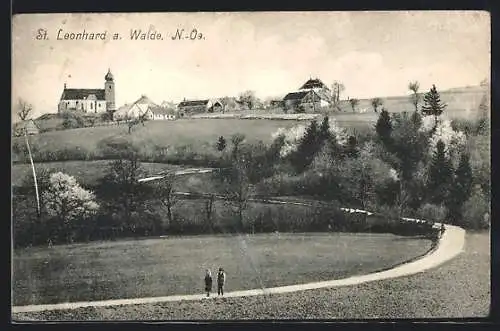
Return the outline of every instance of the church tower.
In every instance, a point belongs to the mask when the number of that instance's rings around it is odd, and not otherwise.
[[[105,76],[105,90],[106,110],[109,112],[113,112],[116,110],[115,99],[115,89],[114,78],[109,68],[108,71],[106,75]]]

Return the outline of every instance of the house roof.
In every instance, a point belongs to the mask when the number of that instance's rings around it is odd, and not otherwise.
[[[186,100],[181,102],[180,102],[178,106],[181,107],[188,107],[201,106],[205,106],[208,104],[209,100]]]
[[[164,115],[173,115],[175,114],[175,110],[171,108],[159,106],[153,106],[149,107],[149,109],[153,114]]]
[[[310,91],[301,91],[299,92],[293,92],[289,93],[285,96],[283,100],[300,100],[304,98],[309,92]]]
[[[327,87],[320,79],[316,78],[317,79],[310,79],[299,89],[306,89],[323,88],[327,88]]]
[[[153,106],[157,106],[150,98],[145,95],[141,95],[141,97],[132,104],[147,104]]]
[[[61,100],[81,100],[86,99],[91,95],[95,95],[96,99],[99,100],[105,100],[105,90],[103,89],[67,89],[67,88],[63,90],[63,93],[61,97]]]

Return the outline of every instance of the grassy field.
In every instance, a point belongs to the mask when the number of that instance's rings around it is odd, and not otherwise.
[[[37,159],[37,155],[47,155],[56,151],[75,150],[93,159],[99,155],[99,142],[105,138],[122,137],[129,141],[140,149],[141,153],[146,155],[155,154],[158,148],[163,149],[165,153],[191,153],[204,155],[216,152],[214,146],[219,136],[223,135],[229,141],[231,135],[238,133],[245,134],[247,142],[255,142],[261,140],[266,143],[272,141],[272,134],[280,127],[286,128],[295,125],[297,121],[215,119],[205,120],[188,119],[176,121],[148,121],[145,126],[139,125],[134,128],[132,134],[127,134],[128,130],[125,125],[106,127],[97,127],[48,132],[38,135],[30,141],[35,159]],[[27,162],[26,155],[17,155],[13,150],[13,161]],[[12,145],[24,146],[24,137],[17,137],[12,139]]]
[[[467,233],[465,252],[449,262],[435,269],[413,276],[364,284],[356,286],[330,289],[322,289],[278,295],[234,298],[196,302],[182,302],[115,307],[92,307],[75,310],[19,314],[14,315],[14,319],[25,320],[200,320],[220,319],[225,320],[248,319],[392,319],[435,318],[439,319],[477,317],[485,317],[489,315],[491,297],[490,286],[490,233]]]
[[[209,268],[214,272],[219,266],[224,266],[228,276],[226,291],[285,285],[332,279],[384,269],[426,253],[431,247],[431,241],[415,238],[404,238],[386,234],[271,234],[250,236],[199,236],[176,238],[164,238],[58,246],[51,248],[43,248],[16,250],[13,259],[13,304],[18,305],[157,296],[180,294],[193,294],[203,292],[204,269]]]
[[[49,171],[51,172],[60,171],[70,175],[75,176],[80,184],[84,186],[91,186],[96,184],[97,180],[104,176],[108,168],[111,161],[105,160],[99,160],[95,161],[75,161],[57,162],[37,163],[36,166],[37,171]],[[11,168],[11,183],[14,187],[22,185],[25,178],[32,175],[31,164],[14,164]],[[141,163],[143,171],[146,175],[153,175],[160,172],[178,170],[184,167],[174,165],[155,163],[145,163]]]

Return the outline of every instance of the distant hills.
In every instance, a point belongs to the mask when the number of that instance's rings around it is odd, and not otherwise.
[[[446,112],[473,112],[477,111],[482,100],[485,97],[489,98],[489,90],[488,86],[472,86],[460,87],[439,91],[441,97],[441,101],[447,104]],[[380,97],[383,103],[383,107],[390,112],[397,112],[410,111],[414,110],[413,106],[410,101],[410,94],[403,96],[396,96]],[[362,112],[373,112],[373,109],[371,105],[371,99],[360,99],[355,111]],[[345,100],[341,102],[340,107],[342,111],[348,112],[352,112],[352,109],[348,101]]]

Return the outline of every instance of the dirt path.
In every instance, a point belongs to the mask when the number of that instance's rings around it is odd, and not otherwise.
[[[226,298],[257,296],[288,293],[302,291],[325,288],[331,288],[356,285],[376,281],[395,278],[417,274],[438,266],[454,258],[463,251],[465,240],[465,231],[459,227],[447,225],[446,230],[435,249],[421,259],[407,263],[401,265],[391,269],[362,276],[356,276],[343,279],[286,286],[263,289],[258,289],[230,292],[225,295]],[[12,313],[34,312],[38,312],[60,310],[70,310],[88,307],[111,307],[115,306],[149,304],[166,302],[189,301],[206,299],[204,295],[175,295],[173,296],[111,300],[87,302],[81,302],[41,305],[33,305],[12,307]]]

